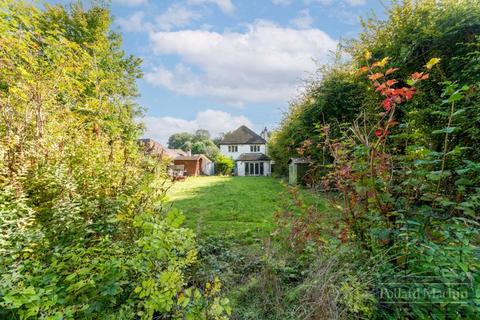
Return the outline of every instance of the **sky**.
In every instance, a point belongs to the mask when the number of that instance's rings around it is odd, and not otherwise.
[[[274,129],[288,109],[288,103],[298,95],[305,80],[313,74],[319,65],[331,62],[339,40],[355,37],[361,30],[359,17],[372,13],[382,18],[384,10],[380,0],[181,0],[174,1],[159,0],[111,0],[111,8],[114,19],[112,28],[123,35],[125,53],[142,57],[144,77],[138,81],[140,96],[137,101],[147,110],[143,120],[147,129],[144,135],[165,144],[171,134],[179,132],[193,132],[198,129],[208,129],[213,137],[232,130],[244,124],[259,132],[265,127]]]

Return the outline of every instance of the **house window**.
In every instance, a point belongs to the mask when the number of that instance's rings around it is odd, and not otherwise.
[[[258,145],[251,145],[250,148],[250,152],[260,152],[260,146]]]
[[[238,146],[234,145],[229,145],[228,148],[228,152],[233,152],[231,153],[235,152],[238,152]]]
[[[263,176],[265,171],[264,164],[263,162],[246,162],[245,165],[245,175],[248,176]]]

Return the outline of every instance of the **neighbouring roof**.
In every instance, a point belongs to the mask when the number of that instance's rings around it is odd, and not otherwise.
[[[188,156],[189,153],[188,152],[181,149],[167,149],[170,151],[174,153],[178,156]]]
[[[178,156],[173,160],[188,161],[197,161],[202,158],[207,161],[210,162],[212,161],[209,158],[202,154],[198,154],[200,155],[183,156],[183,155]]]
[[[171,158],[169,154],[169,150],[159,143],[155,141],[152,139],[146,138],[148,139],[139,139],[139,143],[143,148],[145,153],[160,158],[167,157]]]
[[[290,164],[290,163],[297,164],[310,164],[311,162],[311,161],[305,158],[289,158],[291,159],[287,162]]]
[[[269,157],[262,153],[242,153],[237,159],[237,161],[269,161],[270,159]]]
[[[165,158],[174,159],[180,156],[187,156],[189,152],[186,152],[180,149],[169,149],[165,147],[161,144],[150,138],[144,139],[139,139],[139,143],[143,148],[144,152],[149,155],[160,158]]]
[[[266,140],[256,133],[244,125],[243,125],[232,132],[226,134],[220,143],[224,145],[227,144],[265,144]]]

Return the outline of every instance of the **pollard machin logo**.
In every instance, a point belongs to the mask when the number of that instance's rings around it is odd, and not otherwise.
[[[386,304],[420,303],[423,304],[427,303],[438,304],[466,304],[470,303],[474,300],[479,298],[474,281],[466,279],[462,280],[454,278],[441,278],[433,276],[405,276],[401,277],[397,277],[391,281],[382,283],[380,287],[379,298],[380,302]]]

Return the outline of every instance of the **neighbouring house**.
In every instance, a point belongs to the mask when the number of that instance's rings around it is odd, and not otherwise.
[[[152,139],[146,139],[140,139],[139,144],[144,149],[144,153],[164,161],[168,161],[169,165],[169,172],[171,176],[186,175],[190,176],[207,175],[214,175],[214,163],[209,158],[204,155],[192,155],[188,152],[178,149],[169,149]]]
[[[196,176],[204,174],[205,175],[212,175],[214,172],[214,164],[209,158],[202,154],[198,155],[177,156],[173,161],[176,168],[183,166],[185,175],[190,176]]]
[[[229,157],[235,161],[235,165],[234,174],[241,176],[269,176],[271,173],[271,168],[272,162],[267,153],[267,142],[268,132],[266,128],[265,128],[260,135],[243,125],[237,129],[225,135],[219,144],[220,146],[220,152],[225,156]]]

